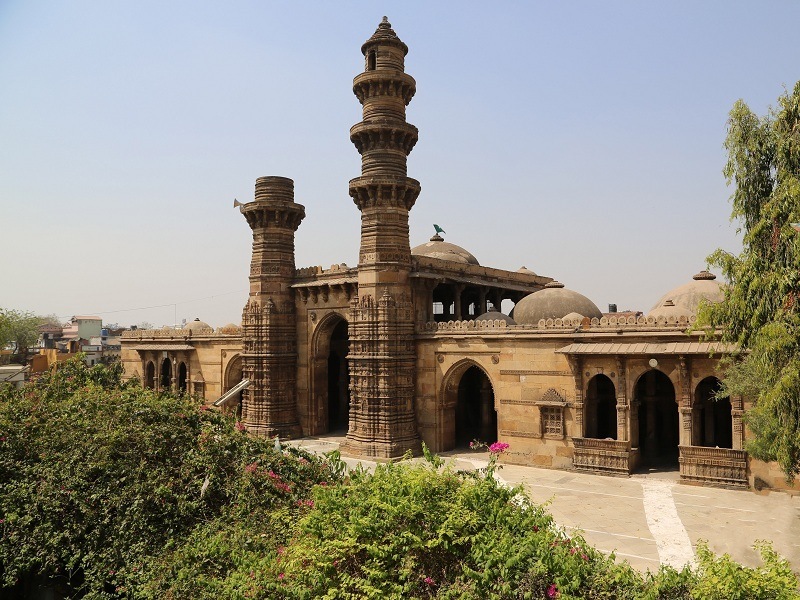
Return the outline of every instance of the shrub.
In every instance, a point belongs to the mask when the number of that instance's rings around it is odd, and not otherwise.
[[[322,461],[296,450],[281,452],[273,449],[273,441],[249,437],[236,429],[232,420],[202,407],[195,400],[147,391],[135,384],[121,384],[119,367],[89,366],[76,359],[19,390],[0,390],[0,566],[4,586],[35,576],[65,580],[79,594],[87,593],[91,597],[117,597],[141,578],[150,558],[181,545],[197,526],[227,514],[239,519],[251,510],[293,507],[307,497],[315,482],[330,479],[331,472]]]

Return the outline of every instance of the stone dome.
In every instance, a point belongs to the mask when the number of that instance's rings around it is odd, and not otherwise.
[[[717,282],[714,274],[704,270],[693,276],[692,281],[676,288],[663,295],[646,316],[663,316],[667,317],[672,316],[678,317],[696,315],[700,302],[704,300],[714,303],[722,301],[724,296],[721,284]]]
[[[525,266],[521,266],[516,272],[534,276],[538,275],[533,271],[529,269]]]
[[[411,249],[411,254],[415,256],[420,256],[460,263],[465,264],[479,265],[479,263],[473,255],[462,247],[446,242],[440,235],[436,234],[431,238],[429,242],[419,245]]]
[[[201,330],[212,329],[210,325],[204,322],[199,320],[199,318],[194,319],[196,320],[190,322],[186,324],[185,329],[193,330]]]
[[[566,320],[577,321],[581,321],[585,318],[584,317],[583,315],[576,312],[572,312],[568,314],[563,316],[562,319]]]
[[[230,334],[235,334],[241,332],[241,326],[233,323],[229,323],[218,329],[221,333]]]
[[[596,318],[602,318],[602,313],[593,302],[583,295],[564,287],[562,283],[555,281],[551,281],[541,290],[532,293],[519,300],[514,309],[514,318],[517,323],[536,325],[541,319],[556,318],[562,318],[571,313],[577,313],[585,317]]]
[[[475,318],[475,321],[494,321],[498,320],[503,321],[508,325],[517,325],[516,321],[511,317],[497,310],[496,308],[492,307],[485,313]]]

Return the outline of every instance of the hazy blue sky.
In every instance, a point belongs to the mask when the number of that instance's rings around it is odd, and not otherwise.
[[[742,97],[760,114],[800,77],[800,2],[294,2],[0,1],[0,306],[61,315],[99,313],[106,322],[162,324],[196,316],[216,326],[239,321],[247,293],[251,234],[232,200],[250,201],[257,176],[282,175],[295,179],[296,198],[308,213],[296,237],[297,266],[357,263],[360,214],[348,196],[348,180],[360,174],[360,157],[348,139],[348,129],[362,117],[350,82],[364,68],[360,48],[385,14],[410,50],[405,66],[418,84],[407,118],[420,129],[420,139],[409,160],[409,175],[420,180],[423,191],[411,215],[411,246],[427,241],[436,222],[447,231],[446,239],[469,249],[483,265],[515,270],[521,266],[558,279],[605,309],[608,303],[646,311],[667,290],[690,279],[714,248],[738,249],[735,227],[728,222],[730,193],[722,175],[726,116],[735,100]],[[111,312],[155,305],[170,305],[150,310]]]

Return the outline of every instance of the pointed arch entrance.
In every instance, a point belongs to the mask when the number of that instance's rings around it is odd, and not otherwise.
[[[617,393],[612,380],[606,375],[599,374],[591,378],[586,393],[586,407],[584,411],[584,418],[586,430],[585,438],[608,439],[617,440]]]
[[[240,383],[243,378],[243,364],[241,355],[237,353],[229,362],[225,370],[223,391],[227,392]],[[241,416],[243,389],[236,394],[236,397],[231,399],[227,405],[235,407],[234,411],[237,416]]]
[[[312,398],[310,414],[310,436],[333,432],[346,432],[349,425],[350,410],[349,369],[348,357],[349,345],[348,322],[343,316],[337,313],[330,313],[320,321],[314,334],[312,346],[313,350],[312,363]]]
[[[728,397],[715,397],[721,388],[721,384],[718,378],[712,376],[704,379],[699,383],[695,391],[692,415],[692,445],[699,446],[726,448],[731,449],[733,445],[732,407]]]
[[[145,369],[145,387],[151,389],[155,389],[155,365],[153,361],[148,361],[147,365]]]
[[[657,370],[650,370],[643,374],[637,382],[634,391],[634,398],[638,403],[638,440],[632,440],[639,448],[642,466],[646,468],[677,468],[679,455],[679,414],[674,385],[667,375]]]
[[[181,361],[178,367],[177,380],[177,388],[180,393],[185,393],[187,389],[188,373],[186,362]]]
[[[172,361],[168,358],[164,358],[162,362],[161,367],[160,387],[161,391],[168,391],[171,389],[172,381]]]
[[[474,362],[467,360],[452,368],[445,377],[443,389],[443,417],[442,450],[467,447],[471,441],[478,440],[490,444],[498,440],[497,413],[495,409],[494,389],[491,381],[486,372]]]

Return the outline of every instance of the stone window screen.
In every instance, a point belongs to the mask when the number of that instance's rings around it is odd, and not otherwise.
[[[563,408],[559,406],[540,406],[542,436],[549,438],[563,439],[564,435],[563,418]]]

